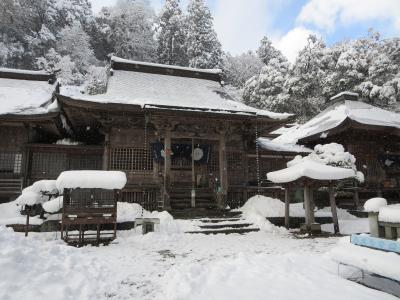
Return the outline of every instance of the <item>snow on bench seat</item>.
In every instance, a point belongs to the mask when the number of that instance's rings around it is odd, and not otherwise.
[[[392,252],[387,252],[354,245],[350,243],[350,237],[346,237],[339,241],[338,246],[331,250],[329,254],[332,259],[337,262],[343,264],[355,267],[365,271],[385,277],[393,280],[400,281],[400,255]]]
[[[127,181],[126,175],[124,172],[116,171],[86,171],[66,171],[61,173],[57,179],[56,184],[57,188],[61,191],[65,188],[73,189],[78,188],[86,188],[113,189],[122,189],[125,185]]]
[[[382,206],[379,210],[378,220],[381,222],[394,223],[399,223],[400,225],[400,204],[394,204],[396,205],[391,205],[383,207]]]

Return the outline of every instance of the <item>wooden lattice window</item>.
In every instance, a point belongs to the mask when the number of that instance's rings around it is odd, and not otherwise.
[[[208,170],[208,172],[212,173],[213,172],[217,172],[219,169],[219,159],[218,152],[214,151],[213,150],[210,154],[210,157],[209,162],[207,166]]]
[[[65,207],[82,208],[98,208],[113,207],[115,204],[115,194],[114,190],[96,189],[75,189],[70,191],[69,200],[65,203]]]
[[[227,152],[227,156],[228,172],[231,171],[238,171],[242,172],[244,168],[243,167],[244,158],[243,156],[243,152]]]
[[[139,148],[111,148],[110,170],[136,171],[153,171],[153,160],[151,152],[149,149]]]
[[[0,173],[6,173],[19,174],[21,173],[22,165],[22,154],[20,153],[6,152],[1,152],[0,155]]]
[[[77,155],[71,155],[70,158],[70,170],[101,170],[102,168],[102,155],[96,154],[97,155],[89,154],[81,154]]]
[[[134,203],[140,204],[144,209],[152,211],[156,210],[160,208],[159,205],[158,201],[160,197],[158,191],[156,190],[130,190],[126,191],[123,191],[122,196],[122,200],[123,202]]]
[[[67,170],[67,154],[60,152],[33,152],[32,155],[31,176],[45,176],[49,178],[57,177],[61,172]]]

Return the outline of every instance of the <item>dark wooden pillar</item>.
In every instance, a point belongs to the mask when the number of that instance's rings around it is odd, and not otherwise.
[[[285,189],[285,226],[288,230],[290,226],[290,191],[288,185]]]
[[[312,190],[310,186],[306,183],[304,187],[304,197],[305,217],[305,221],[307,229],[307,230],[311,230],[311,224],[314,223],[314,213],[312,207]]]
[[[334,233],[336,234],[340,232],[339,227],[337,212],[335,197],[334,189],[331,185],[329,188],[329,195],[331,210],[332,214],[332,218],[334,226]]]
[[[104,170],[108,170],[109,166],[110,148],[110,135],[108,130],[105,134],[104,145],[103,156],[102,169]]]
[[[228,183],[227,164],[226,143],[226,134],[225,130],[220,132],[219,145],[219,170],[220,184],[221,188],[220,193],[221,198],[218,204],[219,208],[225,208],[225,203],[228,191]]]
[[[164,151],[165,155],[164,164],[164,209],[168,209],[167,210],[171,209],[169,195],[170,188],[171,182],[171,151],[171,128],[167,128],[165,129],[164,138]]]

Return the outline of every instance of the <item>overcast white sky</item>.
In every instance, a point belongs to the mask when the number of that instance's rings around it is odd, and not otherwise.
[[[315,33],[321,36],[330,44],[345,39],[355,38],[366,34],[368,29],[372,27],[380,31],[383,36],[398,36],[400,32],[400,0],[205,0],[213,13],[216,31],[225,51],[229,51],[233,54],[239,54],[250,49],[254,50],[258,47],[259,42],[264,35],[268,36],[290,61],[294,60],[298,52],[306,43],[306,39],[310,33]],[[98,12],[103,6],[113,5],[117,0],[91,0],[94,12]],[[164,0],[149,0],[157,11],[163,5]],[[186,7],[188,0],[181,0],[182,7]]]

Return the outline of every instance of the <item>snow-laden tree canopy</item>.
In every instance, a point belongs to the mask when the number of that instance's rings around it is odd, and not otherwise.
[[[220,66],[222,53],[221,46],[216,33],[213,27],[213,19],[210,10],[206,5],[204,0],[190,0],[187,10],[188,10],[188,14],[186,18],[187,36],[186,45],[189,62],[189,66],[195,68],[201,68],[208,69],[217,68]]]
[[[185,19],[179,5],[179,0],[166,0],[165,4],[160,13],[158,22],[157,51],[157,58],[159,63],[183,66],[188,66],[188,60],[185,42],[186,42],[185,23],[184,24]]]
[[[244,88],[244,102],[250,105],[280,111],[295,113],[300,121],[305,121],[320,111],[329,101],[331,97],[345,90],[353,91],[359,93],[366,102],[384,108],[397,109],[400,98],[400,38],[381,39],[378,33],[370,31],[368,36],[353,40],[346,41],[327,47],[322,39],[316,36],[310,36],[307,45],[300,51],[296,60],[292,65],[288,65],[285,61],[281,59],[282,55],[267,39],[263,38],[258,54],[265,65],[261,72],[247,82]],[[271,65],[271,57],[275,58],[275,63]]]

